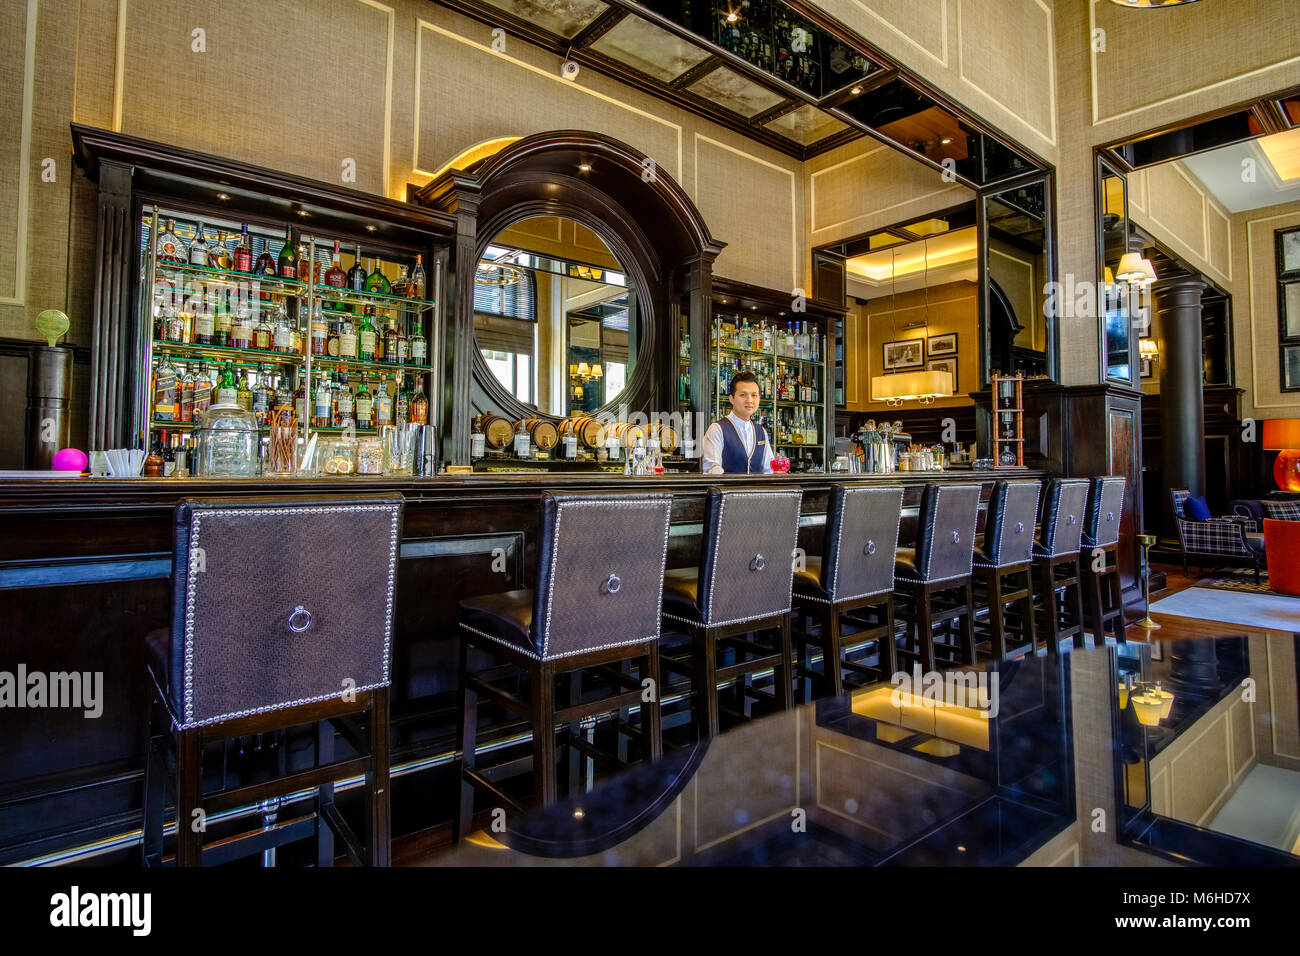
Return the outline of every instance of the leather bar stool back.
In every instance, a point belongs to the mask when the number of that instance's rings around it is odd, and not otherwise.
[[[1048,653],[1058,653],[1061,640],[1072,638],[1077,646],[1084,646],[1084,622],[1079,552],[1089,484],[1087,479],[1058,478],[1052,481],[1044,497],[1039,541],[1034,543],[1035,601],[1042,611],[1036,620],[1038,634],[1044,639]]]
[[[1118,565],[1119,535],[1127,480],[1122,475],[1093,478],[1089,488],[1088,504],[1082,530],[1080,557],[1086,619],[1096,645],[1101,645],[1109,635],[1122,643],[1125,638],[1125,630],[1122,591]]]
[[[537,587],[462,599],[458,618],[461,633],[459,737],[461,753],[461,802],[456,828],[457,840],[471,830],[475,790],[491,793],[497,805],[519,812],[525,807],[477,770],[479,696],[485,697],[531,725],[533,803],[547,806],[557,799],[555,726],[566,724],[565,745],[594,760],[607,757],[579,732],[583,722],[604,714],[617,714],[615,736],[632,735],[650,760],[660,755],[658,639],[660,635],[662,586],[671,515],[671,495],[655,493],[606,495],[546,493],[542,496]],[[527,675],[526,688],[518,695],[473,665],[471,654],[485,654]],[[556,680],[568,675],[568,701],[557,705]],[[639,706],[640,726],[625,725],[621,717]],[[584,670],[589,684],[595,676],[603,681],[599,687],[584,687]],[[622,664],[637,664],[640,676],[634,678]],[[646,681],[652,682],[649,701],[642,696]]]
[[[1041,485],[1036,481],[1003,481],[995,483],[987,508],[985,530],[977,539],[973,560],[975,578],[983,585],[979,609],[987,611],[989,640],[993,657],[999,660],[1007,656],[1008,622],[1005,609],[1010,604],[1015,612],[1021,641],[1028,644],[1031,651],[1035,648],[1034,611],[1032,580],[1033,548]]]
[[[944,662],[974,664],[975,658],[971,581],[974,543],[981,485],[928,483],[924,488],[918,519],[916,548],[898,548],[896,561],[895,592],[908,598],[909,612],[904,615],[910,626],[909,647],[899,652],[919,661],[926,672],[934,670],[938,661],[936,646],[952,654]],[[950,631],[952,621],[961,621],[961,645],[936,645],[933,636],[933,625],[942,624]]]
[[[245,854],[316,833],[319,863],[332,863],[333,836],[338,834],[357,863],[387,864],[389,851],[388,794],[388,700],[397,561],[404,500],[399,495],[308,499],[187,499],[175,510],[172,625],[147,637],[148,667],[158,693],[151,726],[144,823],[145,864],[162,863],[163,772],[168,744],[175,747],[178,829],[176,864],[220,863],[236,855],[242,841],[224,838],[205,851],[191,822],[197,810],[208,814],[317,786],[317,813],[294,822],[247,835]],[[262,784],[204,794],[201,754],[204,742],[334,720],[358,713],[369,718],[369,752],[362,757],[284,776],[274,794]],[[367,831],[363,846],[333,807],[332,781],[361,773],[366,775]],[[322,575],[319,557],[332,543],[347,542],[349,562],[346,574]],[[317,757],[332,756],[333,730],[328,723],[318,723]]]
[[[708,497],[704,531],[705,550],[698,574],[697,606],[705,626],[720,627],[789,612],[790,608],[794,550],[796,546],[802,494],[799,490],[773,491],[725,491],[711,487]]]
[[[904,491],[901,486],[854,486],[834,484],[829,493],[822,556],[808,558],[804,570],[795,570],[794,601],[805,623],[797,635],[799,668],[807,700],[808,685],[816,679],[824,692],[834,697],[843,693],[846,669],[852,677],[870,675],[877,680],[887,680],[896,671],[893,594],[896,551]],[[814,671],[808,652],[809,644],[822,648],[822,670]],[[878,654],[875,668],[855,658],[870,649]],[[818,621],[819,629],[815,636],[806,627],[809,617]],[[841,627],[845,620],[860,629],[846,636]]]
[[[739,704],[737,716],[747,717],[746,700],[751,697],[772,700],[782,710],[792,705],[790,622],[794,550],[797,544],[802,493],[798,488],[781,487],[758,490],[725,490],[712,486],[707,495],[700,566],[696,569],[675,569],[664,574],[664,615],[666,629],[690,635],[693,643],[691,661],[665,659],[665,668],[691,676],[695,723],[701,736],[713,736],[721,730],[718,683],[737,681]],[[749,685],[754,675],[772,668],[775,685],[770,692]],[[744,636],[771,630],[778,631],[775,645],[764,647]],[[736,653],[737,662],[719,666],[719,648]]]

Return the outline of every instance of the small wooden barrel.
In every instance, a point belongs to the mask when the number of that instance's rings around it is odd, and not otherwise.
[[[665,454],[669,454],[676,451],[679,447],[680,443],[677,432],[669,426],[660,422],[657,426],[657,434],[661,450]]]
[[[593,449],[598,448],[602,443],[603,427],[598,420],[589,416],[577,415],[563,420],[560,424],[559,433],[561,437],[574,435],[580,445]]]
[[[602,431],[602,443],[610,437],[616,437],[622,446],[629,448],[635,447],[638,436],[643,439],[647,437],[647,431],[646,426],[625,422],[616,422],[604,427]]]
[[[485,438],[486,447],[495,450],[504,450],[510,447],[513,441],[514,429],[509,421],[501,417],[486,413],[480,416],[480,421]]]
[[[516,433],[521,423],[529,435],[532,447],[539,450],[547,451],[555,447],[559,438],[559,432],[555,424],[548,420],[532,417],[515,423],[514,429]]]

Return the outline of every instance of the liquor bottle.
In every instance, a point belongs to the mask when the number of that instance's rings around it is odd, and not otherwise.
[[[340,288],[346,288],[346,275],[340,265],[340,244],[336,239],[334,243],[332,264],[324,275],[324,285]]]
[[[471,444],[471,459],[478,459],[484,457],[485,453],[485,436],[483,429],[482,420],[480,416],[475,416],[472,421]],[[566,443],[571,436],[567,436]]]
[[[313,427],[320,428],[332,427],[333,394],[328,377],[322,373],[315,390],[313,400]]]
[[[338,339],[339,328],[342,324],[341,321],[330,321],[329,328],[329,337],[325,342],[325,354],[337,359],[338,357],[339,344]]]
[[[368,388],[364,374],[361,377],[355,397],[355,420],[357,429],[371,430],[374,426],[373,416],[374,408],[373,398]]]
[[[329,329],[319,303],[316,303],[314,309],[311,320],[311,355],[327,355],[327,345],[329,338]]]
[[[194,312],[192,318],[192,341],[197,344],[206,345],[213,345],[215,329],[214,305],[206,300],[194,302]]]
[[[236,384],[232,362],[227,361],[222,371],[220,380],[216,388],[216,403],[220,405],[233,405],[237,404],[238,389]]]
[[[212,395],[215,382],[212,367],[201,363],[195,377],[194,394],[193,419],[196,423],[200,421],[203,414],[212,402]]]
[[[177,371],[170,363],[170,359],[163,357],[154,373],[154,388],[153,417],[155,421],[173,422],[179,419],[180,402]]]
[[[257,258],[254,270],[255,274],[274,277],[280,274],[276,257],[271,254],[269,242],[264,240],[263,250]]]
[[[188,260],[191,265],[207,267],[209,249],[204,237],[204,226],[201,220],[197,226],[195,238],[191,243],[188,252]]]
[[[383,337],[384,343],[383,348],[385,361],[390,364],[403,364],[405,357],[399,346],[401,337],[395,320],[389,318]]]
[[[374,394],[374,409],[375,427],[379,429],[392,424],[393,406],[393,400],[388,390],[386,378],[381,375],[379,384]]]
[[[286,234],[284,243],[278,255],[278,274],[284,278],[296,279],[298,275],[298,268],[297,257],[292,240],[291,229],[286,226]]]
[[[346,272],[346,288],[356,291],[366,291],[367,270],[363,266],[361,248],[358,244],[353,266]]]
[[[422,262],[422,255],[418,253],[416,263],[410,277],[410,285],[412,290],[409,295],[417,300],[425,300],[426,282],[425,272]]]
[[[414,333],[410,336],[409,345],[409,359],[412,364],[420,366],[428,365],[427,343],[423,334],[421,320],[417,315]]]
[[[339,342],[338,357],[342,359],[357,359],[357,336],[352,322],[349,318],[345,317],[339,320]]]
[[[690,355],[690,336],[689,332],[685,332],[679,346],[679,358],[689,359]]]
[[[387,295],[391,293],[391,289],[389,281],[380,269],[380,260],[376,259],[374,262],[374,269],[369,275],[366,280],[365,287],[366,291],[374,294]]]
[[[411,424],[428,424],[428,400],[424,393],[422,381],[417,380],[416,390],[410,401],[409,414],[409,420]]]
[[[252,387],[252,410],[259,427],[265,427],[268,423],[272,392],[269,380],[269,372],[268,367],[259,365],[257,372],[257,381]]]
[[[394,402],[394,424],[399,427],[406,425],[409,421],[409,415],[410,397],[409,384],[404,378],[397,383]]]
[[[164,229],[158,237],[156,245],[156,254],[159,261],[170,263],[183,264],[188,261],[183,245],[175,233],[175,227],[174,220],[169,218],[165,222]]]
[[[230,304],[218,299],[214,309],[212,337],[212,345],[229,346],[231,334],[230,321]]]
[[[300,425],[307,421],[307,403],[308,399],[304,376],[301,370],[295,370],[295,377],[296,387],[293,397],[293,407],[296,420]]]
[[[163,340],[173,342],[184,342],[184,326],[182,318],[173,305],[168,304],[164,310],[163,325]]]
[[[163,430],[160,434],[160,447],[162,459],[162,465],[161,476],[170,477],[174,474],[175,466],[175,450],[172,443],[175,432],[169,433]]]
[[[384,323],[380,320],[372,307],[370,313],[372,325],[375,333],[375,362],[382,362],[386,361],[386,344],[385,337],[386,331]]]
[[[301,281],[317,281],[313,275],[313,264],[306,241],[300,241],[297,251],[297,278]]]
[[[339,382],[336,391],[334,414],[334,426],[340,428],[355,426],[353,394],[347,380],[346,367],[340,369]]]
[[[515,457],[521,459],[527,459],[531,458],[531,439],[526,427],[524,419],[520,419],[516,424],[513,442],[513,449]]]
[[[371,362],[376,361],[376,331],[371,320],[374,310],[373,306],[367,305],[364,310],[361,324],[358,331],[359,345],[359,356],[362,361]]]
[[[196,385],[195,376],[192,367],[186,366],[180,379],[179,393],[180,397],[178,421],[185,423],[194,422],[195,391]]]
[[[293,338],[288,316],[283,303],[279,303],[277,307],[274,316],[275,323],[273,328],[271,345],[274,351],[284,353],[293,353]]]
[[[243,224],[240,241],[234,252],[234,270],[247,273],[252,271],[252,253],[247,224]]]
[[[250,372],[245,371],[238,379],[236,387],[236,403],[247,411],[253,412],[253,393],[249,378]]]
[[[411,286],[408,267],[404,263],[399,265],[399,276],[392,288],[392,294],[396,296],[407,297],[411,297]]]
[[[258,318],[253,328],[253,348],[261,350],[270,350],[272,346],[274,333],[267,315],[259,310]]]
[[[230,271],[233,266],[233,257],[226,243],[227,238],[224,232],[219,231],[208,247],[206,265],[210,268]]]

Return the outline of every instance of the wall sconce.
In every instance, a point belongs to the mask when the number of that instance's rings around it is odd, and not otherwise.
[[[1139,339],[1139,353],[1142,358],[1150,360],[1154,360],[1158,355],[1158,348],[1154,339],[1149,337],[1144,337]]]
[[[1138,684],[1134,691],[1142,691],[1129,696],[1139,723],[1145,726],[1157,726],[1160,720],[1167,718],[1172,711],[1175,695],[1162,689],[1159,682]]]

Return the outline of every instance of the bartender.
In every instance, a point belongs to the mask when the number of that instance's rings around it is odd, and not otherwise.
[[[710,425],[702,438],[702,474],[772,474],[773,453],[769,437],[765,429],[751,420],[760,404],[760,392],[757,378],[751,373],[740,373],[731,381],[729,391],[732,410],[726,417]]]

